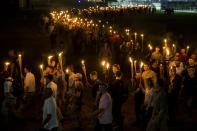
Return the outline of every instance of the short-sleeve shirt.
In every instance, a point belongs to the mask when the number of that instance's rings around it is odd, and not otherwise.
[[[111,124],[112,122],[112,101],[111,97],[109,93],[106,93],[102,94],[102,95],[99,102],[99,109],[103,109],[104,110],[103,114],[99,115],[98,120],[99,118],[99,123],[102,124]]]
[[[50,118],[49,122],[44,125],[44,128],[50,130],[53,128],[58,127],[57,113],[56,110],[57,107],[56,102],[54,98],[55,97],[51,97],[47,98],[44,102],[43,111],[43,121],[48,117],[46,116],[50,114],[51,116],[51,120]]]
[[[53,95],[56,99],[57,97],[57,84],[54,82],[52,81],[47,84],[47,88],[51,88],[53,92]]]
[[[36,88],[35,85],[36,87],[35,81],[35,77],[33,73],[29,72],[28,72],[25,77],[24,83],[24,87],[26,92],[35,92]],[[28,87],[28,90],[25,89]]]

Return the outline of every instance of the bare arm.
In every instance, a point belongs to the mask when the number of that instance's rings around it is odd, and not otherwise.
[[[51,118],[51,114],[48,114],[45,120],[43,121],[42,126],[42,127],[49,122]]]

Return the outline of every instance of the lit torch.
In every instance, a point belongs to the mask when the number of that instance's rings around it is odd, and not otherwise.
[[[48,56],[48,64],[50,67],[51,63],[51,60],[53,56],[49,55],[51,56]]]
[[[58,55],[59,64],[60,64],[61,71],[63,71],[63,63],[62,56],[63,52],[60,52]]]

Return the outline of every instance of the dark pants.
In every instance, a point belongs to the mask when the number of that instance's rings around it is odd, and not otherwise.
[[[112,124],[100,124],[98,120],[97,121],[97,125],[96,123],[95,131],[112,131]]]
[[[112,110],[113,118],[115,126],[119,126],[117,127],[121,130],[123,130],[123,118],[121,110],[122,110],[122,104],[115,102],[113,104]]]
[[[141,92],[139,92],[135,94],[134,101],[135,105],[134,103],[135,107],[135,113],[136,117],[136,121],[139,125],[142,121],[143,113],[143,109],[142,109],[144,98],[144,94]]]
[[[168,107],[169,119],[171,123],[177,122],[176,121],[176,116],[178,101],[178,95],[177,97],[175,96],[170,95],[168,96],[169,100],[168,103]]]
[[[50,129],[52,130],[44,129],[44,128],[40,130],[43,131],[57,131],[59,129],[56,127],[54,128]]]
[[[143,125],[146,127],[148,123],[151,118],[153,109],[153,107],[149,107],[147,111],[146,108],[146,106],[144,106],[143,111]]]
[[[142,104],[141,103],[137,103],[136,101],[135,106],[135,112],[136,118],[136,122],[140,124],[140,123],[142,120],[142,115],[143,113],[142,108]]]

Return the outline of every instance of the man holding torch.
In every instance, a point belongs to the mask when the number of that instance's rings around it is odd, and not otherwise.
[[[33,73],[31,72],[30,67],[26,66],[24,69],[25,75],[26,73],[24,80],[24,89],[25,97],[27,101],[27,105],[32,104],[32,102],[33,102],[36,90],[35,77]]]

